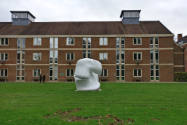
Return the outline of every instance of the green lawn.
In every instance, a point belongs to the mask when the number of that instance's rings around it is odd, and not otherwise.
[[[124,84],[120,83],[103,83],[101,86],[102,91],[86,92],[79,92],[75,91],[75,85],[70,83],[62,84],[64,83],[49,83],[45,84],[33,83],[0,83],[0,125],[70,125],[110,125],[108,124],[129,125],[187,125],[187,84],[179,83],[158,83],[154,84],[150,83],[128,83]]]

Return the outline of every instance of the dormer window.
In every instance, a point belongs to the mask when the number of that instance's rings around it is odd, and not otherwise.
[[[12,24],[15,25],[27,25],[31,23],[32,22],[34,22],[35,18],[35,16],[31,13],[28,11],[10,11],[12,15],[11,14],[12,18]]]
[[[120,17],[122,18],[122,23],[125,24],[139,24],[139,22],[140,14],[141,10],[122,10]]]

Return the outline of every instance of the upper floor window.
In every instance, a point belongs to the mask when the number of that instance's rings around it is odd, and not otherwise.
[[[125,46],[125,38],[121,38],[121,48],[124,48]]]
[[[34,69],[33,72],[33,77],[39,77],[41,73],[41,70],[39,69]]]
[[[74,60],[74,53],[66,53],[66,60],[69,61]]]
[[[150,48],[158,48],[159,46],[159,38],[157,37],[153,37],[151,38],[150,39]]]
[[[21,49],[25,48],[25,39],[24,38],[20,38],[18,39],[17,40],[17,48]]]
[[[134,56],[133,55],[134,60],[142,60],[142,52],[134,52],[133,54]]]
[[[108,39],[106,38],[100,38],[99,41],[99,45],[102,46],[107,46],[108,44]]]
[[[102,60],[107,60],[108,58],[108,53],[99,53],[99,59]]]
[[[153,63],[159,63],[159,51],[157,50],[153,51],[155,50],[151,50],[150,53],[150,62]]]
[[[134,37],[136,38],[133,38],[133,45],[142,45],[142,38],[138,37]]]
[[[8,75],[8,70],[6,69],[0,69],[0,77],[7,77]]]
[[[0,46],[7,46],[8,44],[8,38],[0,38]]]
[[[41,53],[33,53],[33,60],[36,61],[40,61],[41,59]]]
[[[140,69],[134,69],[133,74],[134,77],[142,77],[142,70]]]
[[[116,37],[116,48],[125,48],[125,38],[123,36],[122,38],[118,37],[117,39]]]
[[[75,43],[75,39],[71,37],[67,37],[66,40],[66,45],[74,45]]]
[[[8,54],[6,53],[0,53],[0,61],[4,61],[8,60]]]
[[[50,48],[53,49],[55,48],[56,50],[58,47],[58,38],[50,38]]]
[[[108,76],[108,70],[106,69],[102,69],[102,74],[100,75],[104,77]]]
[[[41,46],[42,44],[42,39],[40,38],[33,38],[33,45],[36,46]]]
[[[83,37],[82,44],[82,48],[86,48],[90,49],[91,47],[91,38],[89,38],[85,37],[84,39]]]

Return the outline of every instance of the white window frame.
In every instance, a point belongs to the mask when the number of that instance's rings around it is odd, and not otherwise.
[[[142,52],[133,52],[133,60],[136,61],[141,61],[142,59]],[[134,58],[134,55],[136,54],[137,59]],[[139,58],[139,53],[141,58],[139,60],[138,56]]]
[[[40,77],[41,71],[41,69],[33,69],[33,77],[35,77]],[[35,70],[37,70],[37,72],[38,76],[37,75],[35,76]],[[39,70],[39,75],[38,73]]]
[[[71,37],[67,37],[66,40],[66,45],[70,46],[75,45],[75,38]],[[72,40],[74,41],[69,41]],[[72,43],[71,44],[71,42],[72,42]]]
[[[42,53],[38,53],[36,52],[34,53],[33,54],[33,61],[40,61],[42,60]],[[40,59],[38,60],[37,58],[36,60],[34,59],[36,54],[37,55],[38,55]]]
[[[9,44],[9,39],[7,38],[0,38],[0,46],[8,46]],[[8,44],[4,44],[7,43],[5,42],[6,40],[7,39]],[[3,45],[2,42],[4,39],[4,43]]]
[[[99,60],[108,60],[108,53],[104,52],[106,53],[99,53]]]
[[[140,37],[134,37],[133,40],[133,45],[142,45],[142,38]],[[139,39],[140,39],[140,43],[137,42],[138,40]],[[135,44],[135,39],[136,39],[136,43]]]
[[[107,46],[108,44],[108,38],[106,37],[100,37],[99,40],[99,45],[102,46]]]
[[[36,38],[33,38],[33,46],[41,46],[42,44],[42,38],[38,37],[34,37]]]
[[[0,69],[0,77],[8,77],[8,69],[6,68],[4,69]],[[5,70],[7,70],[7,75],[5,75]],[[1,75],[1,73],[3,70],[3,75]]]
[[[73,53],[66,53],[66,57],[66,61],[71,61],[75,59],[75,54]],[[69,54],[70,59],[67,58],[68,56]],[[73,54],[73,58],[72,56]]]
[[[142,69],[138,68],[137,69],[133,69],[133,77],[142,77]],[[139,73],[138,72],[139,69],[141,73],[141,76],[138,76]],[[135,76],[134,72],[135,74],[135,70],[137,70],[137,74]]]
[[[66,77],[73,77],[74,76],[74,69],[70,68],[70,69],[66,69]],[[68,73],[67,73],[68,71],[69,70],[70,75],[68,76]],[[72,76],[71,74],[73,74]],[[73,72],[73,73],[72,73]]]
[[[0,61],[7,61],[8,60],[8,53],[0,53]],[[3,58],[2,60],[2,56],[3,54]],[[6,56],[7,58],[5,58]]]

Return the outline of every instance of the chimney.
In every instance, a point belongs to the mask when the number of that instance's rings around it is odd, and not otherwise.
[[[122,10],[121,13],[120,18],[122,18],[122,23],[125,24],[139,24],[139,22],[140,14],[141,10]]]
[[[182,39],[183,35],[182,34],[178,34],[177,36],[177,40],[178,42]]]
[[[13,25],[27,25],[31,23],[32,22],[34,22],[35,18],[35,16],[31,13],[28,11],[9,11],[11,12],[12,24]]]

